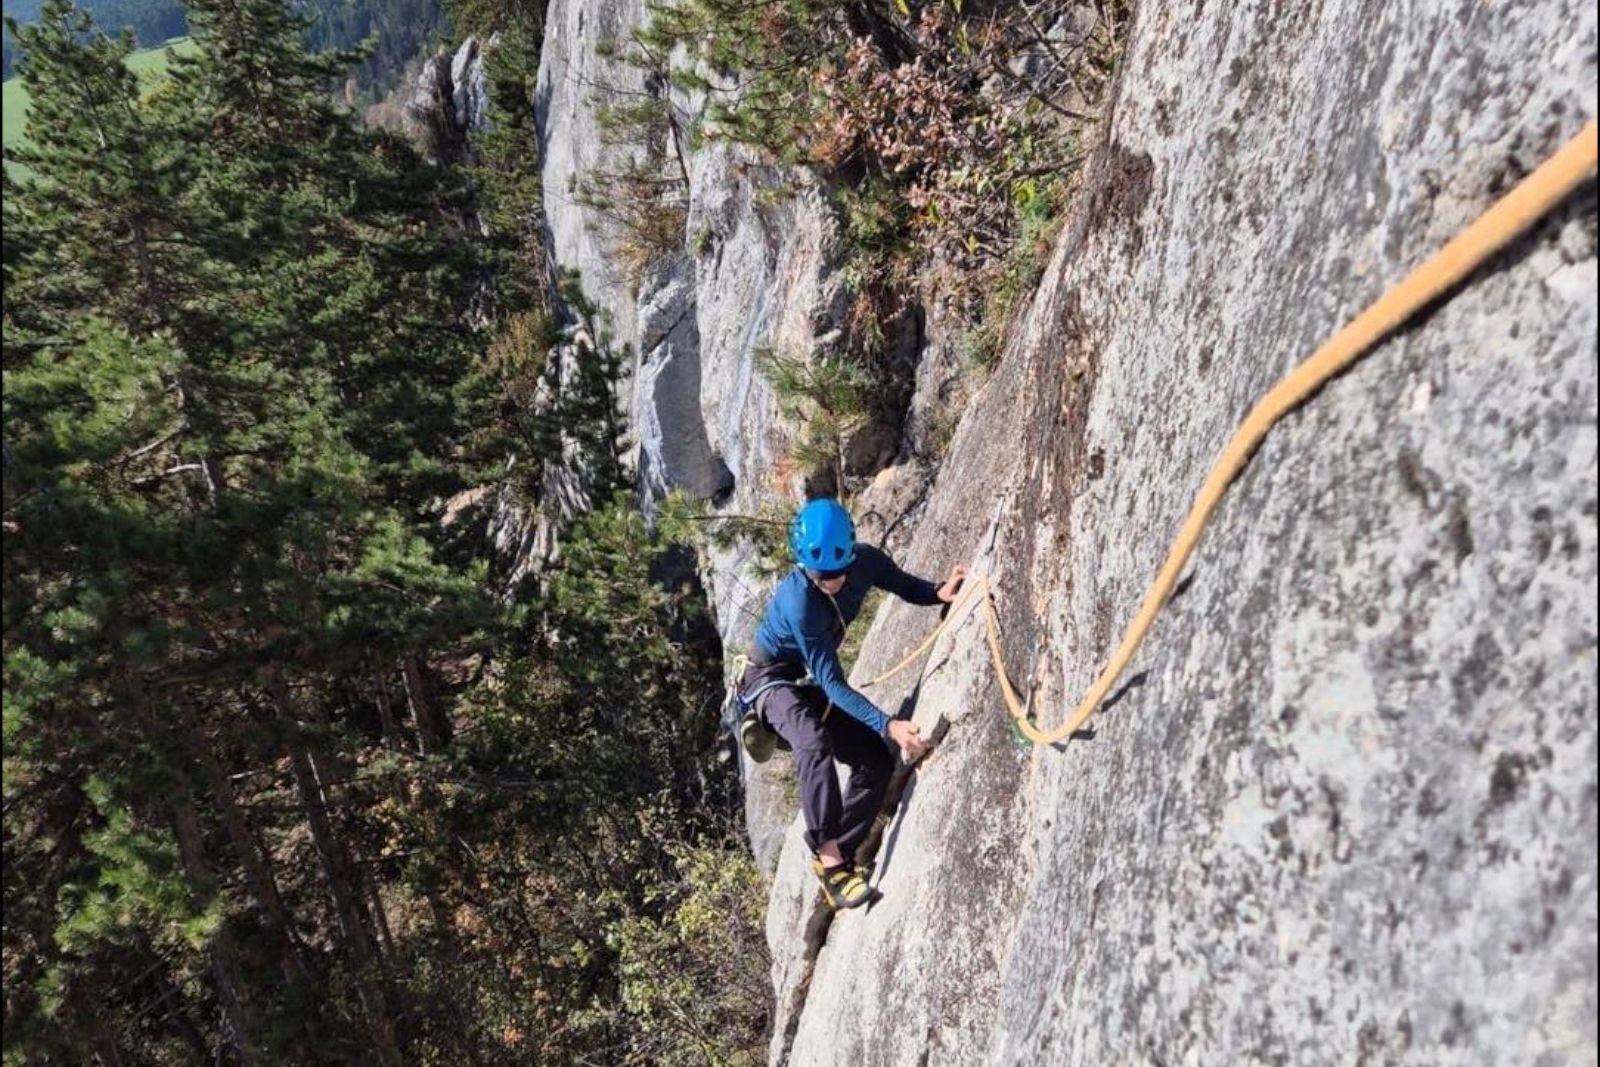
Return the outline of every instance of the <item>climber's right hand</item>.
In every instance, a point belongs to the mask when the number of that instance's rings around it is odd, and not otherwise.
[[[920,736],[918,727],[908,720],[892,720],[888,726],[887,735],[900,749],[906,763],[913,763],[927,753],[929,746]]]

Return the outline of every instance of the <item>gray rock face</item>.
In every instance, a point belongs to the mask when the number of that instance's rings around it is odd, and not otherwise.
[[[940,749],[909,783],[876,854],[881,903],[825,923],[793,831],[780,861],[768,920],[779,1011],[771,1058],[793,1064],[1595,1063],[1596,1028],[1596,227],[1594,184],[1274,431],[1215,517],[1181,594],[1166,607],[1119,695],[1091,721],[1092,734],[1047,751],[1018,746],[1006,725],[976,620],[958,625],[936,645],[922,674],[869,691],[889,708],[909,699],[924,730],[946,730]],[[994,577],[1009,669],[1048,725],[1062,719],[1111,650],[1221,443],[1264,388],[1596,114],[1594,8],[1574,0],[1525,9],[1344,0],[1302,9],[1196,3],[1142,8],[1105,138],[1030,313],[959,428],[904,559],[926,573],[962,559]],[[857,665],[858,682],[893,662],[932,625],[931,613],[892,603],[880,613]]]
[[[647,17],[638,0],[556,0],[549,8],[535,107],[541,135],[544,202],[556,266],[578,271],[586,296],[608,321],[616,343],[632,345],[637,356],[627,386],[641,492],[648,503],[675,488],[710,502],[727,514],[753,514],[772,499],[786,499],[798,488],[772,476],[785,443],[774,400],[756,370],[757,354],[765,347],[809,348],[839,289],[827,257],[831,231],[818,193],[800,176],[757,165],[737,149],[710,144],[688,156],[688,216],[683,254],[649,272],[636,289],[616,270],[612,224],[573,196],[585,173],[614,163],[630,147],[601,143],[598,113],[608,95],[643,91],[640,72],[600,53],[620,42]],[[729,661],[749,646],[767,589],[751,565],[751,548],[747,544],[716,554],[702,575]],[[788,762],[774,761],[764,766],[744,765],[747,827],[762,869],[771,871],[795,806]],[[697,98],[673,98],[686,123],[705,104]]]
[[[1596,230],[1594,186],[1276,429],[1229,496],[1123,687],[1080,738],[1045,752],[1018,745],[1006,725],[976,620],[954,625],[921,666],[870,692],[886,708],[908,708],[941,748],[901,789],[875,854],[881,902],[833,920],[817,908],[782,758],[746,773],[749,834],[773,886],[768,925],[778,1009],[771,1059],[791,1064],[1594,1063],[1596,1000]],[[1253,399],[1319,341],[1444,240],[1596,112],[1594,11],[1576,0],[1552,0],[1535,10],[1332,0],[1309,10],[1190,2],[1140,10],[1105,133],[1040,290],[987,385],[970,402],[935,480],[922,460],[950,431],[936,420],[958,358],[931,315],[907,422],[907,455],[860,498],[907,567],[929,574],[962,560],[994,577],[1009,668],[1049,725],[1075,703],[1118,637],[1213,457]],[[830,219],[815,188],[718,145],[692,153],[685,256],[632,292],[612,267],[601,221],[571,202],[572,180],[600,158],[593,86],[639,86],[595,49],[643,18],[631,0],[555,0],[538,85],[546,202],[558,263],[582,271],[586,291],[639,354],[632,391],[646,494],[681,486],[738,514],[798,495],[773,397],[754,367],[760,349],[824,345],[840,312]],[[766,592],[745,545],[713,552],[704,580],[729,655],[747,646]],[[892,602],[879,613],[858,662],[858,683],[895,661],[933,624],[932,613]]]
[[[699,338],[700,410],[711,447],[729,476],[728,488],[715,498],[722,513],[752,516],[774,501],[785,510],[801,495],[800,479],[784,463],[788,441],[774,395],[757,368],[760,352],[811,352],[831,329],[840,309],[841,287],[830,257],[835,241],[833,223],[814,184],[805,175],[760,167],[734,148],[714,146],[696,153],[691,162],[691,193],[688,226],[695,255],[696,321]],[[704,580],[729,659],[749,649],[771,582],[758,577],[749,544],[713,552],[705,567]],[[744,763],[746,828],[761,871],[775,870],[785,831],[797,810],[791,761],[785,756],[760,766]]]
[[[403,109],[405,125],[418,141],[427,157],[435,161],[460,161],[468,156],[468,135],[486,125],[488,113],[486,76],[479,43],[475,37],[467,37],[453,54],[443,50],[425,61],[404,98]]]
[[[711,448],[701,409],[701,360],[694,288],[688,262],[680,258],[662,268],[644,287],[649,299],[639,310],[639,360],[635,376],[634,415],[639,441],[638,469],[641,486],[648,497],[659,498],[675,487],[701,499],[718,499],[733,489],[733,475]]]
[[[458,48],[450,62],[452,117],[457,128],[463,131],[477,130],[487,122],[488,102],[486,75],[478,41],[475,37],[468,37]]]
[[[610,164],[629,148],[604,144],[598,122],[599,107],[609,98],[644,90],[640,72],[619,59],[601,54],[626,44],[629,34],[643,22],[645,5],[639,0],[552,0],[546,12],[546,28],[535,92],[535,111],[539,134],[544,207],[552,254],[561,268],[579,271],[585,295],[611,318],[611,330],[620,341],[631,341],[635,336],[635,294],[619,272],[610,253],[613,235],[607,219],[577,203],[578,185],[587,171]]]
[[[543,203],[549,248],[558,271],[578,271],[584,296],[595,308],[594,316],[575,310],[567,327],[573,342],[554,351],[554,388],[575,372],[578,346],[631,345],[640,351],[636,294],[616,270],[609,254],[611,235],[606,219],[577,200],[578,183],[589,169],[611,165],[626,148],[606,145],[600,136],[599,111],[606,101],[643,87],[637,70],[600,54],[612,46],[622,46],[643,17],[643,6],[635,0],[555,0],[548,8],[534,103],[539,137]],[[590,478],[575,442],[565,442],[563,456],[543,458],[539,501],[523,501],[507,490],[498,501],[491,533],[508,573],[508,588],[543,567],[559,553],[558,534],[566,522],[590,504]],[[646,311],[653,332],[650,374],[628,366],[622,401],[649,376],[648,394],[672,396],[684,362],[676,356],[686,340],[671,330],[674,294],[664,292]],[[452,92],[458,114],[484,116],[488,104],[481,59],[464,44],[455,56],[453,70],[467,69],[469,78],[455,77]],[[630,404],[633,425],[660,439],[660,425],[636,414],[644,405]],[[671,469],[682,474],[694,461],[691,447],[675,450]]]

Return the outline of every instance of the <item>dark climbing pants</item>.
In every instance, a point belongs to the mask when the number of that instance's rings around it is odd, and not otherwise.
[[[816,687],[787,685],[771,689],[760,700],[758,709],[770,727],[792,746],[809,846],[813,852],[829,840],[837,840],[841,855],[849,860],[868,833],[881,806],[896,761],[885,740],[866,725],[836,708],[830,711],[826,696]],[[748,694],[767,680],[783,677],[793,678],[796,668],[782,663],[748,668],[741,689]],[[842,796],[834,761],[848,765],[850,773]]]

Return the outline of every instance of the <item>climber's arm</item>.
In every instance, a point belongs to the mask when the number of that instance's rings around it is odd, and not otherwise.
[[[802,616],[799,637],[800,649],[810,676],[821,688],[831,703],[881,735],[886,733],[890,718],[869,699],[848,684],[832,640],[833,619],[813,607]]]
[[[889,592],[910,603],[921,606],[930,606],[953,601],[967,575],[965,565],[956,564],[943,586],[901,570],[888,555],[875,547],[863,545],[858,548],[858,565],[864,563],[872,569],[872,584]]]
[[[941,603],[938,585],[931,581],[912,575],[898,567],[886,553],[876,547],[868,545],[858,545],[856,566],[866,568],[872,585],[885,590],[905,601],[918,606],[931,606]]]

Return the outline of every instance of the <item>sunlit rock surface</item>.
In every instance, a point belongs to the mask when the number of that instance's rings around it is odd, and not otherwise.
[[[870,692],[944,738],[935,756],[905,782],[874,854],[881,902],[833,921],[819,910],[778,759],[747,779],[750,838],[773,881],[768,927],[777,1002],[771,1059],[792,1064],[1593,1064],[1596,1033],[1596,228],[1593,184],[1452,295],[1278,426],[1233,489],[1120,691],[1079,739],[1047,751],[1019,745],[1006,724],[977,621],[959,622],[920,666]],[[1311,348],[1467,222],[1596,113],[1596,15],[1590,3],[1226,5],[1142,4],[1075,206],[1036,297],[935,468],[930,405],[957,368],[931,314],[894,463],[859,497],[909,567],[932,574],[960,560],[993,576],[1011,673],[1050,724],[1074,704],[1117,639],[1212,459],[1252,401]],[[618,279],[600,227],[570,200],[570,181],[601,152],[584,86],[629,78],[595,50],[643,12],[619,0],[556,0],[539,88],[547,207],[559,265],[574,267],[637,359],[630,391],[646,496],[680,487],[734,514],[796,496],[775,401],[754,366],[761,349],[824,344],[839,315],[832,223],[818,191],[716,144],[692,153],[684,255],[635,287]],[[708,592],[729,656],[746,647],[765,594],[747,544],[714,552],[704,569]],[[877,616],[854,675],[861,682],[899,658],[934,622],[934,612],[891,603]],[[791,196],[761,195],[782,177]]]

